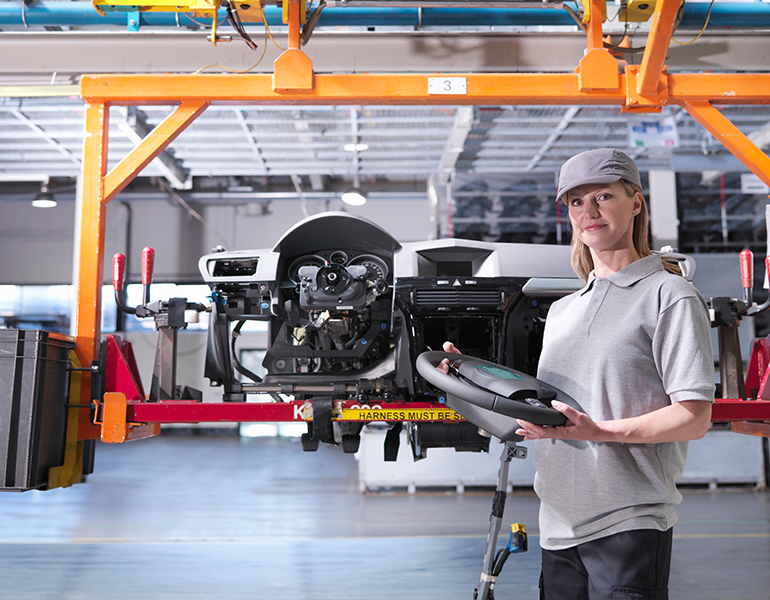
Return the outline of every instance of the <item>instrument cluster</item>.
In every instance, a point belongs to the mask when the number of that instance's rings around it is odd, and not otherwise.
[[[332,250],[303,255],[292,260],[287,271],[288,278],[295,284],[300,284],[299,270],[307,266],[322,267],[336,265],[340,267],[361,266],[366,268],[367,280],[374,282],[379,286],[388,286],[390,270],[385,260],[373,254],[358,253],[342,250]]]

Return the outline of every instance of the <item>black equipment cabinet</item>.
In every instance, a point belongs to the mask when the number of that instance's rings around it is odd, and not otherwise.
[[[47,488],[49,469],[63,464],[69,382],[69,350],[75,348],[74,339],[64,335],[40,330],[0,330],[0,491],[22,491]]]

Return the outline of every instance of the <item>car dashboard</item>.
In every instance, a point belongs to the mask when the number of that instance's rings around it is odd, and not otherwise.
[[[351,214],[329,212],[308,218],[287,231],[273,248],[214,253],[201,257],[199,267],[205,281],[211,287],[212,309],[209,325],[205,373],[214,386],[222,386],[224,401],[245,401],[248,394],[270,391],[277,401],[289,396],[318,405],[325,401],[354,400],[363,405],[403,402],[441,401],[442,394],[418,375],[413,363],[422,351],[439,348],[449,340],[465,353],[530,373],[535,373],[547,308],[554,299],[581,287],[571,270],[568,247],[494,243],[452,239],[401,243],[376,224]],[[235,340],[245,322],[256,320],[268,322],[267,344],[261,377],[240,366]],[[467,444],[461,440],[477,435],[458,426],[434,434],[437,440],[427,441],[431,424],[424,425],[420,447],[431,444],[476,449],[481,440]],[[343,423],[343,435],[359,435],[360,425]]]

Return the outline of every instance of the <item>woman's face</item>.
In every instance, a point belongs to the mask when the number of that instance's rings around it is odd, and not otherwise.
[[[633,249],[633,224],[635,216],[640,212],[642,199],[639,194],[628,195],[623,184],[619,181],[611,184],[588,184],[577,187],[569,191],[566,196],[570,219],[574,232],[582,242],[595,252]]]

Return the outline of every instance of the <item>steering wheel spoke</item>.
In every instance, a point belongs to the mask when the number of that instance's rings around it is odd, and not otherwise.
[[[505,441],[519,441],[523,438],[514,433],[518,426],[517,420],[521,419],[543,426],[557,426],[566,423],[564,415],[551,407],[552,400],[559,400],[579,409],[577,403],[565,393],[525,373],[487,361],[453,353],[438,351],[428,351],[418,356],[415,366],[420,374],[430,383],[447,394],[447,404],[473,424]],[[444,358],[450,361],[449,373],[444,373],[436,368]]]

